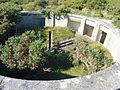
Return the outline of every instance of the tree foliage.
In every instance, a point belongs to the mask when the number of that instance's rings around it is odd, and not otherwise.
[[[20,18],[19,13],[18,15],[19,11],[19,7],[17,5],[10,3],[1,3],[0,6],[0,34],[2,34],[6,31],[12,26],[16,24]]]
[[[66,16],[69,12],[70,14],[70,9],[65,8],[67,7],[61,6],[59,7],[53,7],[52,9],[50,8],[51,9],[42,10],[41,12],[44,16],[48,18],[48,19],[53,18],[53,26],[55,26],[55,19],[59,19],[58,20],[63,16]]]
[[[90,9],[97,9],[95,10],[100,9],[105,9],[106,8],[106,4],[107,4],[106,0],[88,0],[87,3],[87,7]]]

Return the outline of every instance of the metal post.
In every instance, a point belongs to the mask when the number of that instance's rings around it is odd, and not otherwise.
[[[55,14],[53,14],[53,28],[55,25],[55,18],[56,20]]]
[[[51,49],[51,31],[49,31],[49,46],[48,47],[50,51]]]
[[[53,42],[53,37],[52,33],[53,35],[52,31],[49,31],[49,37],[48,35],[49,39],[48,43],[49,41],[48,45],[48,49],[51,50],[53,46],[52,44]]]

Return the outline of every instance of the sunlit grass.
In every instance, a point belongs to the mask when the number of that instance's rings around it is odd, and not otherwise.
[[[78,65],[80,66],[75,66],[70,68],[70,69],[62,71],[63,74],[66,74],[72,76],[81,76],[79,77],[84,76],[90,74],[88,72],[84,70],[84,66],[82,65]]]

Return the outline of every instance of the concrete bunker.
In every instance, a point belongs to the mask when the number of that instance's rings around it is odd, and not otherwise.
[[[105,47],[109,49],[112,54],[114,58],[114,59],[117,63],[115,64],[111,67],[107,69],[94,74],[83,77],[74,78],[66,80],[48,81],[39,81],[23,80],[10,78],[8,77],[0,76],[1,84],[1,85],[5,85],[2,88],[6,90],[23,90],[21,89],[28,90],[46,90],[50,89],[53,90],[67,90],[71,89],[73,90],[77,90],[82,89],[80,90],[89,89],[94,90],[98,89],[107,90],[117,90],[118,87],[119,89],[120,83],[119,84],[120,78],[120,63],[119,65],[120,60],[119,56],[120,48],[119,49],[120,45],[119,46],[120,41],[119,34],[115,28],[111,28],[111,25],[106,24],[102,21],[100,21],[100,22],[101,24],[110,28],[109,32],[102,32],[101,30],[101,35],[99,33],[96,35],[100,35],[100,36],[101,37],[95,36],[99,39],[96,40],[99,41],[103,42],[103,44],[105,44]],[[110,39],[109,44],[107,47],[106,44],[104,42],[107,41],[107,40],[106,36],[111,36],[111,41]],[[84,17],[80,16],[78,16],[84,19],[85,19]],[[99,22],[99,21],[95,20],[98,22]],[[101,29],[97,30],[99,31]],[[102,30],[104,30],[103,28]],[[82,33],[81,35],[83,35]],[[109,33],[110,32],[112,33]],[[116,42],[113,42],[114,41]]]

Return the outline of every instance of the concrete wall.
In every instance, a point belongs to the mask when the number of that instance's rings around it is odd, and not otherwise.
[[[59,26],[63,27],[67,26],[68,22],[68,17],[66,16],[67,17],[62,17],[59,19],[55,19],[55,26]],[[53,26],[53,17],[51,17],[51,19],[46,18],[45,21],[45,26]]]
[[[45,26],[45,19],[40,16],[36,16],[33,15],[29,16],[23,16],[22,15],[21,20],[16,26],[16,28],[19,28],[32,26],[32,27],[36,26],[40,27],[41,26]]]

